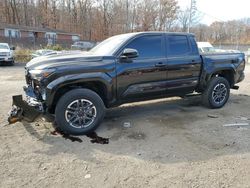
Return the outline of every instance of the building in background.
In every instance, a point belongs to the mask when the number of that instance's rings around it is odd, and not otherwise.
[[[0,42],[6,42],[10,44],[11,45],[17,45],[23,47],[34,47],[39,46],[54,45],[58,44],[63,46],[66,47],[70,47],[72,43],[73,43],[80,40],[80,35],[60,30],[43,27],[33,27],[16,25],[0,23]]]

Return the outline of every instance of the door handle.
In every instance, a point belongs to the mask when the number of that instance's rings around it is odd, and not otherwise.
[[[166,66],[163,62],[159,62],[155,64],[155,67],[165,67]]]

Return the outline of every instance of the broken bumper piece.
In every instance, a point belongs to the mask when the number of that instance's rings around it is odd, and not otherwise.
[[[24,101],[22,97],[22,95],[12,96],[13,99],[12,108],[10,112],[9,113],[8,121],[10,125],[11,124],[14,123],[18,121],[25,120],[29,122],[33,122],[38,116],[44,113],[43,107],[42,103],[37,102],[34,98],[30,97],[27,94],[27,101]]]

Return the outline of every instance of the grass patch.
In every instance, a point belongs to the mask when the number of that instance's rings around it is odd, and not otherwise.
[[[60,45],[56,44],[58,45],[48,46],[44,47],[44,49],[48,49],[56,51],[69,50],[68,48],[64,48]]]
[[[25,63],[29,62],[31,59],[31,55],[33,51],[28,49],[23,49],[17,48],[14,52],[14,58],[16,62]]]
[[[33,53],[37,50],[26,49],[22,49],[24,48],[17,47],[15,51],[14,52],[14,58],[16,62],[25,63],[29,62],[32,58],[32,53]],[[40,49],[48,49],[56,51],[68,50],[70,49],[64,48],[63,47],[59,45],[56,45],[52,46],[46,46]]]

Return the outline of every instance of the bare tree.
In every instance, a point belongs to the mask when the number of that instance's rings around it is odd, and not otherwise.
[[[164,30],[169,31],[171,28],[173,24],[176,20],[177,16],[177,12],[179,8],[177,5],[177,1],[175,0],[160,0],[159,4],[159,30]]]
[[[189,12],[190,12],[188,8],[184,10],[179,12],[179,14],[178,19],[181,27],[181,31],[186,32],[187,32],[188,28],[189,20]]]
[[[181,25],[183,33],[184,32],[189,32],[190,28],[195,26],[195,25],[199,24],[201,19],[202,19],[202,15],[197,9],[196,4],[196,0],[192,0],[191,2],[191,6],[187,8],[179,13],[179,17],[178,19]]]
[[[116,34],[127,32],[155,30],[174,31],[188,31],[190,7],[184,10],[180,10],[176,0],[0,0],[0,22],[12,24],[17,24],[38,27],[44,26],[81,34],[82,39],[89,40],[95,40],[99,41]],[[225,22],[216,22],[208,26],[199,23],[203,15],[196,9],[195,0],[193,0],[193,5],[191,13],[191,31],[196,34],[197,40],[201,41],[209,41],[213,43],[222,44],[230,43],[235,45],[236,47],[240,44],[250,44],[250,18]]]

